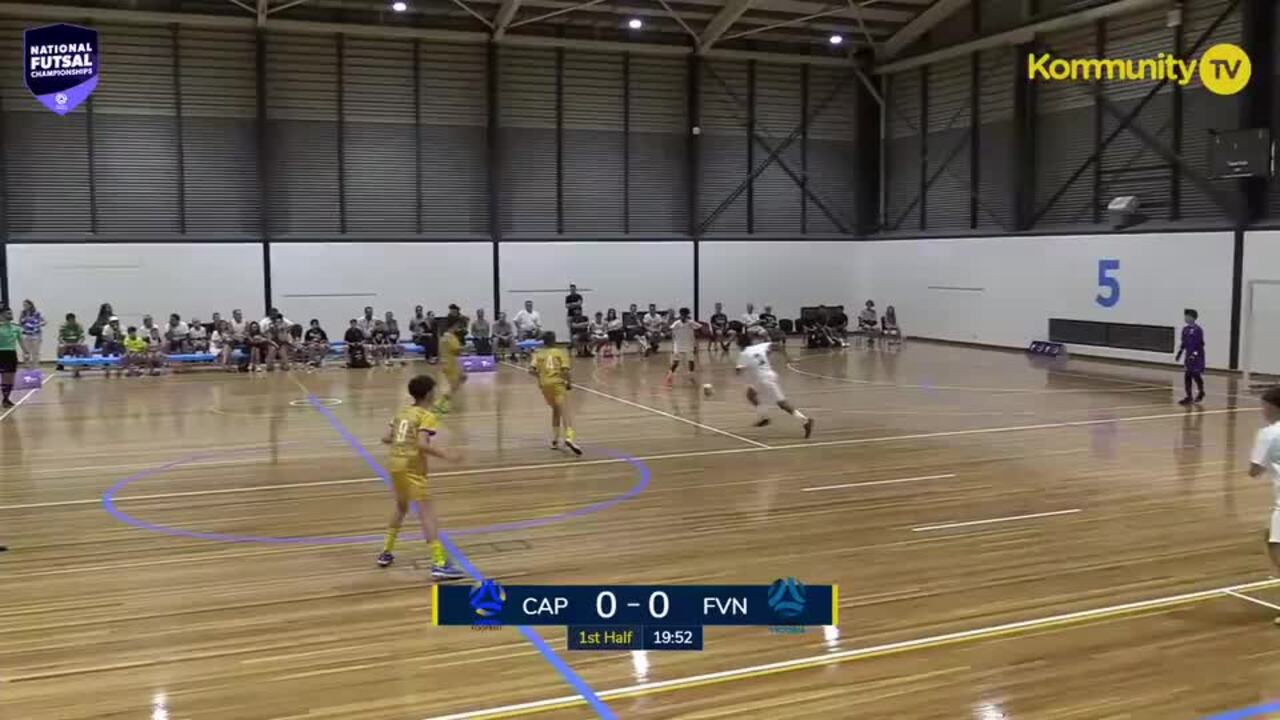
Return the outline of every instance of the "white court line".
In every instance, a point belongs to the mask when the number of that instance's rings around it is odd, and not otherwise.
[[[785,367],[796,374],[843,383],[873,387],[908,389],[983,392],[998,394],[1072,394],[1095,393],[1134,393],[1162,391],[1171,391],[1172,385],[1156,385],[1125,381],[1091,378],[1106,382],[1123,383],[1133,387],[1112,389],[1099,388],[1083,389],[1049,389],[936,385],[880,382],[820,374],[800,369],[798,363],[825,356],[818,355],[787,362]]]
[[[812,492],[856,487],[860,487],[895,484],[931,480],[950,479],[956,477],[955,473],[888,480],[851,483],[803,488],[801,492]]]
[[[1272,609],[1273,610],[1280,611],[1280,606],[1266,602],[1250,596],[1242,594],[1233,590],[1226,590],[1225,593],[1243,600]]]
[[[1081,611],[880,645],[826,653],[790,660],[750,666],[650,683],[643,683],[597,692],[598,697],[605,700],[673,690],[832,664],[847,660],[872,657],[1037,629],[1086,621],[1093,619],[1204,600],[1238,591],[1268,588],[1280,583],[1280,579],[1273,579]],[[570,695],[555,698],[434,717],[428,720],[469,720],[473,718],[500,717],[537,712],[584,704],[580,696]]]
[[[20,406],[40,390],[43,389],[44,385],[53,378],[49,376],[42,376],[41,385],[34,389],[30,390],[22,397],[15,402],[14,407],[8,409],[0,414],[0,421],[2,421],[17,410]]]
[[[957,522],[911,528],[911,532],[919,532],[980,525],[1006,522],[1079,513],[1080,508],[1064,510],[996,518],[962,522]]]
[[[634,459],[643,462],[677,459],[824,447],[870,444],[942,437],[950,437],[1036,430],[1185,417],[1187,412],[1170,414],[1006,427],[982,428],[971,430],[950,431],[756,447],[749,447],[694,451],[650,455],[631,458],[607,458],[507,466],[477,468],[464,470],[433,472],[431,477],[454,477],[532,471],[565,467],[581,467],[624,464]],[[239,492],[254,492],[275,489],[350,484],[373,481],[376,477],[338,480],[185,492],[174,495],[160,494],[145,496],[146,499],[161,499],[174,496],[188,497]],[[1,510],[97,503],[98,499],[11,506],[0,506]],[[1249,411],[1248,407],[1196,413],[1201,416]],[[139,496],[121,496],[116,498],[117,502],[138,499]]]
[[[770,449],[770,446],[742,436],[657,409],[612,395],[581,384],[574,384],[574,388],[639,409],[725,436],[761,449]],[[523,371],[525,370],[521,366],[505,361],[501,364]]]

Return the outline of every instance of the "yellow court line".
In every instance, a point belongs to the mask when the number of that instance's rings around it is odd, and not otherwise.
[[[831,625],[838,627],[839,623],[839,587],[837,583],[832,586],[832,616]]]
[[[439,594],[439,585],[433,583],[432,588],[432,626],[439,626],[439,607],[440,603]]]
[[[1267,580],[1028,620],[868,647],[650,683],[645,683],[598,692],[597,696],[604,700],[636,697],[719,684],[738,680],[761,677],[855,660],[872,659],[917,650],[936,648],[966,642],[1018,635],[1033,631],[1063,627],[1228,596],[1240,591],[1263,589],[1280,585],[1280,578]],[[585,705],[586,701],[580,696],[563,696],[543,700],[434,717],[428,720],[471,720],[481,718],[507,718],[537,714],[552,710]]]

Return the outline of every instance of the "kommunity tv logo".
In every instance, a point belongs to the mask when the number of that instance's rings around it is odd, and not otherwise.
[[[1170,81],[1186,87],[1198,77],[1206,89],[1218,95],[1235,95],[1247,86],[1252,74],[1251,60],[1245,51],[1234,44],[1222,43],[1209,48],[1197,58],[1185,59],[1163,52],[1148,58],[1066,58],[1057,56],[1049,52],[1029,53],[1027,57],[1027,77],[1033,81],[1066,82],[1121,81]]]

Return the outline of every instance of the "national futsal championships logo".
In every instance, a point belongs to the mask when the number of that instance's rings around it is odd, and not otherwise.
[[[99,38],[97,30],[68,24],[57,24],[24,30],[24,83],[40,103],[59,115],[66,115],[87,99],[97,87],[99,78]]]
[[[770,586],[767,598],[768,607],[785,620],[797,617],[804,612],[806,601],[806,590],[804,584],[792,576],[784,579],[777,579]]]
[[[507,597],[505,590],[499,582],[492,580],[485,580],[473,588],[469,595],[469,604],[477,617],[475,625],[496,625],[499,621],[495,618],[500,614],[505,604]]]

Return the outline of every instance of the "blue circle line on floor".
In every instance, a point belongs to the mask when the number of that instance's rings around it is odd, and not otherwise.
[[[1209,716],[1204,717],[1202,720],[1244,720],[1252,718],[1258,718],[1273,713],[1280,714],[1280,702],[1271,702],[1269,703],[1227,711]]]
[[[119,481],[106,490],[102,496],[103,508],[116,520],[137,528],[177,537],[236,543],[323,545],[372,543],[381,542],[383,535],[275,537],[208,532],[153,523],[133,515],[120,508],[118,503],[128,501],[128,497],[118,497],[120,493],[134,483],[200,459],[203,455],[193,455],[185,458],[141,471]],[[459,537],[524,530],[551,525],[605,511],[637,496],[648,488],[651,475],[649,468],[641,461],[629,455],[606,450],[605,454],[628,463],[636,472],[636,480],[628,490],[616,496],[572,510],[549,516],[447,531],[450,536]],[[405,539],[420,537],[421,533],[405,533]]]

